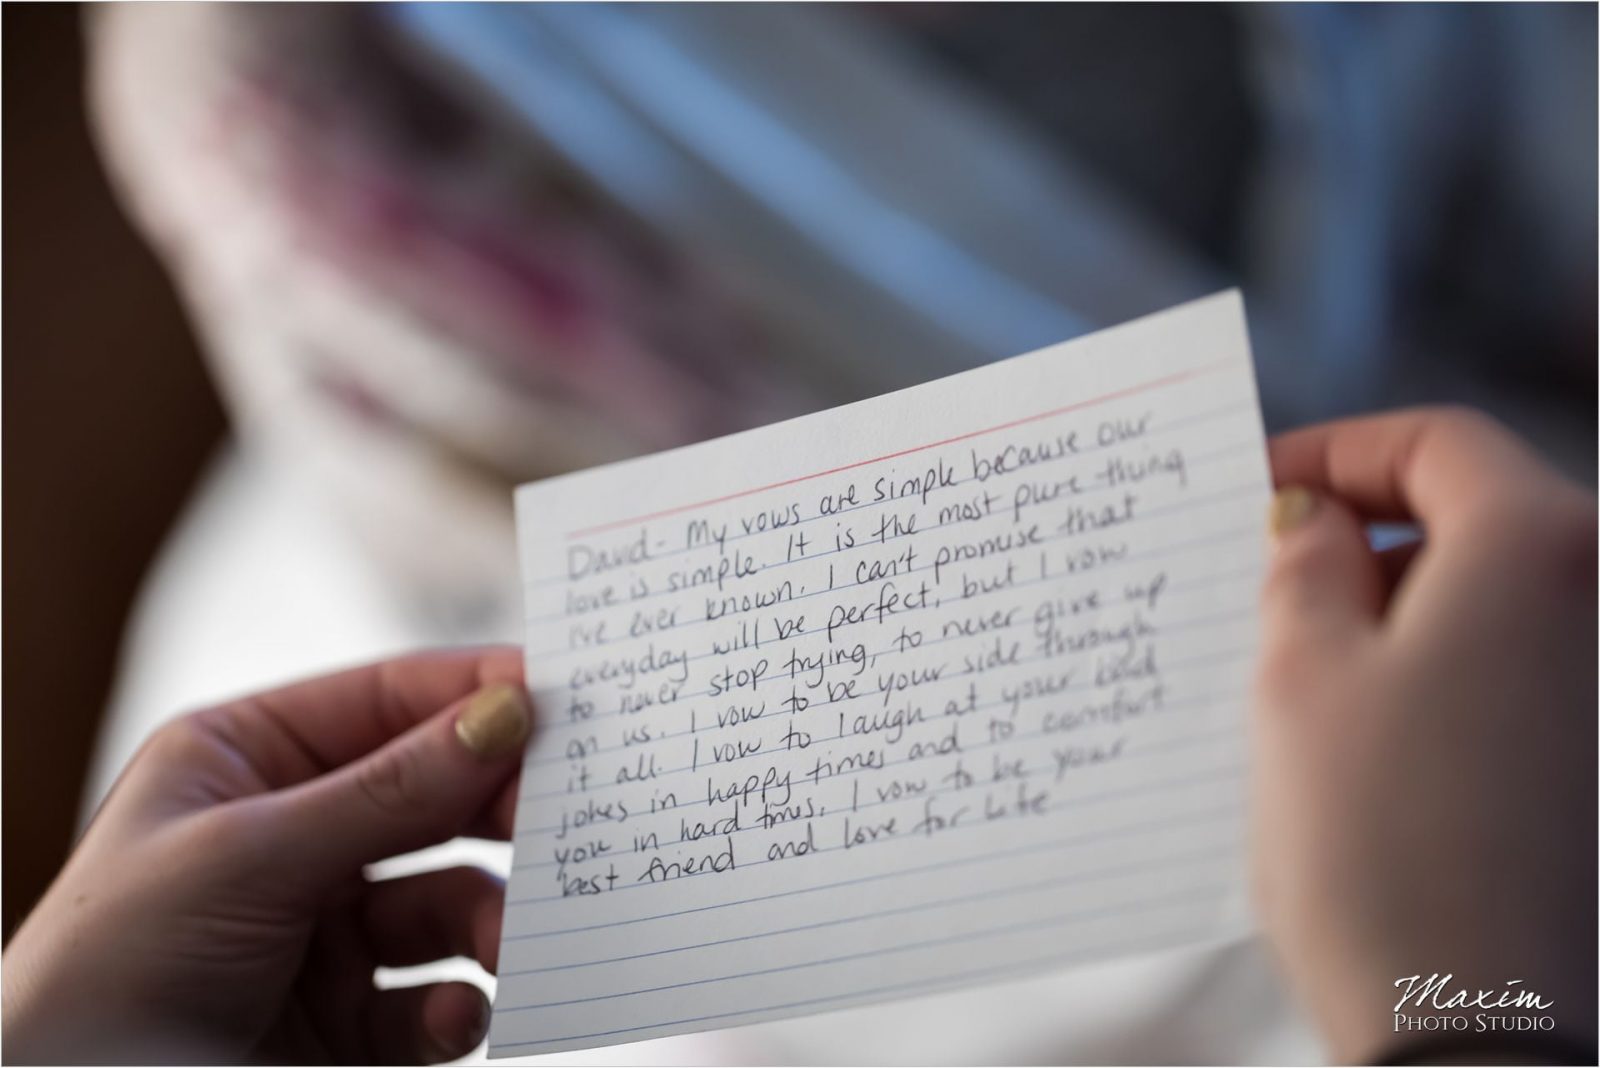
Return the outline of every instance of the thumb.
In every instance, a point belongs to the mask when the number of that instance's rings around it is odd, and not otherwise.
[[[1376,625],[1382,611],[1385,585],[1380,565],[1367,540],[1363,524],[1344,503],[1296,485],[1279,489],[1272,501],[1269,522],[1275,545],[1261,596],[1267,641],[1276,645],[1337,641]]]
[[[533,713],[527,693],[520,685],[496,682],[457,702],[356,761],[274,796],[287,849],[299,858],[303,870],[314,879],[335,878],[358,871],[363,865],[448,840],[461,833],[499,790],[516,766],[532,727]]]

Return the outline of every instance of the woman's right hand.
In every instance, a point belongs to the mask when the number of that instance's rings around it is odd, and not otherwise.
[[[1415,410],[1318,425],[1273,440],[1275,554],[1264,590],[1264,650],[1257,681],[1256,884],[1264,925],[1292,981],[1340,1059],[1367,1061],[1429,1034],[1397,1028],[1395,1016],[1439,1015],[1431,1002],[1398,1007],[1409,977],[1453,976],[1439,995],[1534,991],[1549,1008],[1458,1009],[1472,1042],[1514,1053],[1531,1047],[1525,1034],[1480,1033],[1477,1015],[1547,1015],[1567,1041],[1594,1042],[1596,913],[1596,506],[1594,496],[1553,472],[1509,432],[1485,417],[1458,410]],[[1375,554],[1364,537],[1367,520],[1414,521],[1425,531],[1422,544]]]

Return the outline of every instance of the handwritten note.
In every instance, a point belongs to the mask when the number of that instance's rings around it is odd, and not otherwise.
[[[1247,929],[1242,830],[1247,678],[1258,638],[1255,610],[1269,480],[1242,305],[1230,292],[1052,348],[850,406],[662,454],[521,487],[516,500],[527,604],[527,676],[544,718],[524,765],[491,1038],[492,1056],[553,1052],[751,1023],[987,982],[1075,962],[1232,937]]]

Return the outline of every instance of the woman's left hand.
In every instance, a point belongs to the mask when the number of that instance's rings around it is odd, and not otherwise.
[[[374,984],[374,967],[411,965],[459,955],[495,968],[503,899],[502,883],[484,870],[464,867],[381,881],[366,879],[365,865],[463,835],[504,839],[511,832],[517,767],[533,721],[515,648],[420,654],[326,677],[187,715],[162,728],[131,761],[57,879],[5,949],[4,1052],[11,1061],[207,1061],[430,1062],[460,1057],[480,1043],[487,1026],[488,1002],[475,985],[458,982],[379,991]]]

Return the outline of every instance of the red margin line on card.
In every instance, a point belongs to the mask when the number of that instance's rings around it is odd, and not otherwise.
[[[936,441],[712,498],[568,532],[564,536],[568,540],[621,528],[697,509],[894,459],[1028,424],[1204,375],[1235,362],[1225,360],[1165,376],[1086,400]]]

